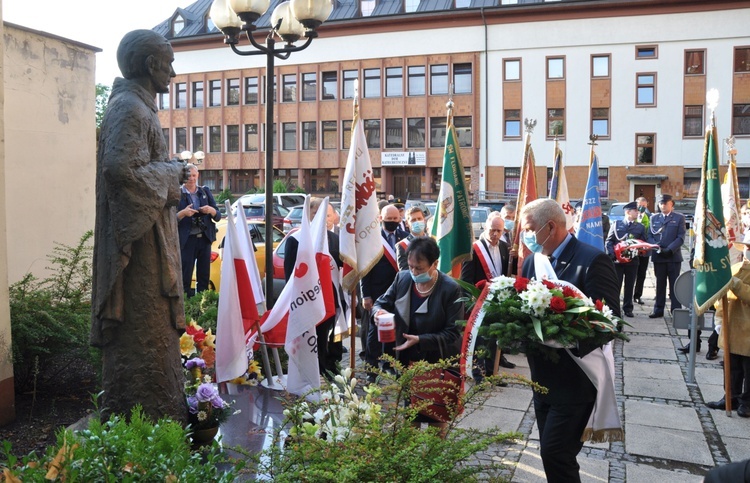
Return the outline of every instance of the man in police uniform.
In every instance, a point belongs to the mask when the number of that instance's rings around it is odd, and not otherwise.
[[[639,261],[634,290],[634,301],[643,306],[642,296],[644,283],[647,272],[650,259],[649,251],[646,251],[643,255],[639,255]],[[652,215],[648,208],[648,200],[644,197],[641,196],[636,199],[638,214],[636,221],[645,227],[645,233],[648,233],[649,227],[649,220]]]
[[[613,260],[618,277],[620,287],[625,284],[622,308],[625,316],[629,317],[633,317],[633,297],[634,287],[639,265],[639,256],[634,256],[628,261],[623,261],[617,258],[615,254],[615,246],[619,243],[629,239],[634,239],[644,241],[647,239],[645,227],[636,221],[638,216],[637,202],[627,203],[624,207],[625,219],[616,221],[611,227],[606,240],[606,248],[607,252]]]
[[[684,215],[673,211],[674,203],[671,195],[663,194],[659,200],[660,213],[653,215],[650,220],[650,226],[647,234],[649,243],[657,244],[660,248],[652,253],[652,259],[656,280],[656,300],[649,318],[656,318],[663,317],[666,300],[667,279],[669,283],[671,311],[681,307],[674,293],[674,283],[680,273],[681,262],[683,261],[681,250],[685,238],[686,228]]]

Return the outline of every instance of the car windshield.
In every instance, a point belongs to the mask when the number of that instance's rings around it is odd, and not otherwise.
[[[293,219],[301,219],[303,211],[303,207],[299,206],[298,207],[291,208],[293,209],[289,212],[288,218]]]
[[[246,217],[263,217],[265,212],[263,205],[255,205],[253,206],[243,206],[245,213]]]
[[[488,215],[486,210],[472,210],[471,213],[472,222],[484,222],[488,219],[487,218]]]

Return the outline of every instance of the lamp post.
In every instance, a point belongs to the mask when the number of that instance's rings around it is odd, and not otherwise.
[[[280,3],[274,10],[271,16],[272,27],[267,36],[265,45],[259,44],[252,35],[256,28],[255,23],[270,7],[270,0],[214,0],[210,10],[210,16],[216,27],[221,30],[225,37],[224,41],[236,54],[244,56],[257,55],[266,55],[266,119],[265,196],[266,298],[269,309],[274,303],[273,285],[273,233],[272,218],[273,196],[273,162],[274,132],[273,128],[274,92],[274,66],[275,58],[286,59],[294,52],[305,50],[318,35],[316,30],[329,16],[333,8],[332,0],[291,0]],[[243,33],[256,50],[243,51],[237,48]],[[298,47],[293,44],[303,37],[307,38],[305,42]],[[282,47],[277,47],[275,36],[279,37],[284,43]]]

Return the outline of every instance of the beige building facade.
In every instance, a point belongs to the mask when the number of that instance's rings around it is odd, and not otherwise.
[[[0,94],[4,115],[0,119],[3,135],[0,145],[0,176],[3,181],[3,209],[0,216],[0,267],[0,425],[13,418],[13,371],[10,355],[11,328],[8,301],[8,286],[18,281],[28,272],[40,278],[47,276],[48,255],[56,242],[74,246],[85,232],[94,228],[95,208],[96,125],[95,118],[95,55],[100,49],[46,33],[3,22],[2,84]]]

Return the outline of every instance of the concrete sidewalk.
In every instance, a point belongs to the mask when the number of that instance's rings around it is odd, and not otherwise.
[[[672,327],[671,319],[649,319],[655,292],[653,273],[649,270],[642,305],[635,304],[634,318],[626,319],[632,326],[625,329],[632,341],[626,343],[618,341],[615,346],[616,393],[625,434],[625,442],[585,445],[578,458],[583,482],[700,482],[707,471],[715,466],[750,458],[750,418],[742,418],[733,413],[730,419],[723,410],[709,410],[703,403],[720,399],[723,395],[723,372],[720,363],[724,354],[714,361],[705,360],[708,334],[704,332],[702,350],[696,357],[695,384],[687,384],[688,357],[676,350],[689,340],[683,330],[680,334]],[[498,447],[482,456],[488,460],[505,464],[508,468],[506,475],[513,482],[545,482],[545,477],[539,453],[539,442],[530,389],[510,386],[494,389],[480,409],[466,414],[460,425],[484,430],[517,431],[525,436],[514,445]],[[518,366],[510,372],[529,376],[528,363],[523,355],[507,357]]]

